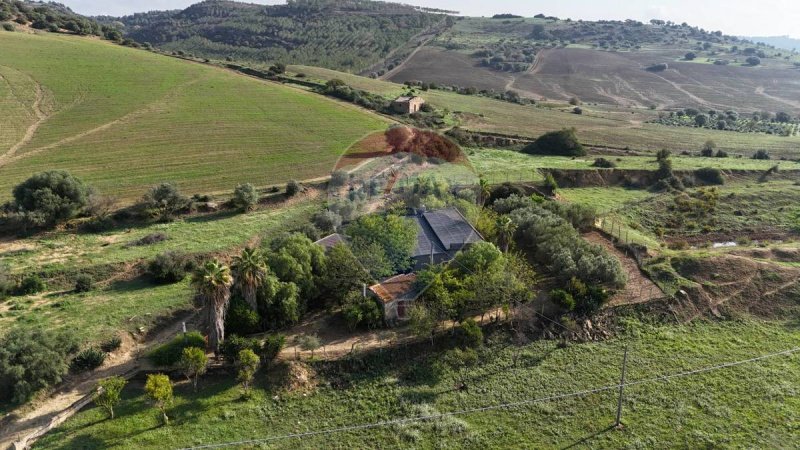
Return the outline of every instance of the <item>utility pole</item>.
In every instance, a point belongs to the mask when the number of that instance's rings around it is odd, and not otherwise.
[[[622,409],[624,388],[625,384],[626,371],[628,352],[628,346],[626,345],[624,353],[621,375],[621,378],[619,386],[619,393],[617,410],[616,421],[614,427],[617,429],[622,429],[623,427],[621,420]]]

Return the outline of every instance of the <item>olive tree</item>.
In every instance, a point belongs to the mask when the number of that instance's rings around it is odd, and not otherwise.
[[[100,381],[98,384],[97,389],[93,397],[94,403],[107,411],[111,419],[115,418],[114,411],[114,407],[121,401],[121,392],[127,383],[127,380],[121,377],[115,376]]]
[[[17,210],[25,219],[27,225],[35,227],[42,227],[51,226],[75,217],[87,205],[88,197],[88,188],[81,180],[62,170],[54,170],[36,174],[15,187],[12,192],[14,200],[13,204]]]

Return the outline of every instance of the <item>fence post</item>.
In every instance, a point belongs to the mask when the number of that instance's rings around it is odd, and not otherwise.
[[[627,364],[628,350],[628,346],[626,345],[624,353],[621,375],[621,380],[620,380],[618,401],[616,419],[614,426],[618,429],[622,428],[621,418],[622,410],[623,398]]]

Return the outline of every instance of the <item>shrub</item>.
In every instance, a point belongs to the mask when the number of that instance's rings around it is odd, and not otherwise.
[[[761,60],[760,58],[755,56],[751,56],[746,59],[746,63],[751,66],[757,66],[761,64]]]
[[[520,187],[508,182],[507,182],[495,187],[491,191],[487,202],[489,205],[493,205],[499,200],[505,199],[510,197],[513,195],[520,197],[525,197],[525,190]]]
[[[97,348],[92,347],[84,350],[77,354],[70,363],[70,371],[77,373],[93,370],[102,365],[106,356],[104,352]]]
[[[696,59],[697,55],[693,52],[689,52],[685,54],[684,59],[688,61],[692,61],[692,60]]]
[[[251,308],[244,300],[239,297],[235,297],[231,302],[225,318],[225,329],[228,333],[240,335],[248,335],[257,333],[261,330],[260,325],[261,319],[258,313]]]
[[[695,170],[694,174],[697,178],[705,183],[715,185],[720,185],[724,184],[725,180],[723,175],[720,169],[714,168],[702,168]]]
[[[141,206],[151,215],[156,216],[163,220],[171,220],[174,215],[189,208],[192,200],[182,195],[176,185],[172,183],[162,183],[150,189],[144,197]]]
[[[312,223],[320,230],[326,233],[335,232],[342,224],[342,216],[335,212],[327,210],[325,211],[315,213],[312,219]]]
[[[32,227],[49,226],[73,218],[87,205],[88,189],[82,182],[65,171],[56,170],[36,174],[20,184],[13,189],[14,204],[25,219],[27,225]]]
[[[752,159],[759,160],[767,160],[771,159],[771,157],[767,151],[762,149],[763,150],[758,150],[752,157]]]
[[[148,271],[156,283],[163,284],[170,284],[182,281],[186,276],[188,271],[191,267],[191,261],[187,255],[181,252],[175,251],[168,251],[156,256],[157,257],[148,264]]]
[[[597,158],[592,165],[593,167],[604,168],[615,168],[616,164],[613,162],[604,158]]]
[[[575,127],[558,131],[549,132],[544,134],[535,141],[524,148],[522,152],[530,154],[555,155],[568,156],[582,156],[586,155],[586,151],[582,145],[578,140]]]
[[[33,329],[13,329],[0,340],[0,402],[18,404],[24,403],[40,390],[59,383],[68,370],[67,357],[78,350],[75,338],[65,333],[57,333],[49,330]]]
[[[259,339],[242,337],[237,335],[231,335],[221,344],[221,352],[225,359],[229,361],[235,361],[240,352],[247,349],[252,351],[257,354],[261,352],[261,344]]]
[[[76,277],[75,286],[75,292],[79,293],[83,293],[91,291],[93,287],[94,281],[90,275],[86,274],[80,274]]]
[[[10,32],[14,32],[15,30],[15,28],[13,24],[9,23],[2,23],[4,24],[2,26],[4,30]]]
[[[569,311],[575,310],[576,304],[574,297],[568,292],[562,289],[555,289],[550,292],[550,297],[552,301],[556,304]]]
[[[726,158],[729,156],[728,153],[723,150],[718,150],[715,156],[715,157],[720,158]]]
[[[178,363],[183,353],[183,349],[189,347],[206,348],[206,342],[204,337],[201,333],[194,331],[175,337],[169,342],[158,347],[151,352],[148,357],[153,364],[158,367],[171,367]]]
[[[353,330],[360,326],[370,329],[378,328],[381,324],[383,319],[380,309],[374,300],[367,298],[362,298],[360,301],[350,304],[343,309],[344,318],[349,328]]]
[[[458,328],[456,335],[460,346],[464,348],[473,348],[480,347],[483,343],[484,336],[480,327],[473,318],[466,319]]]
[[[295,180],[291,180],[287,183],[286,190],[286,195],[290,197],[291,197],[297,194],[301,191],[301,186],[299,182]]]
[[[582,115],[583,113],[583,109],[579,107],[576,107],[572,109],[573,114],[579,115]]]
[[[44,291],[46,287],[44,281],[37,275],[31,275],[24,278],[21,282],[17,288],[17,295],[34,295]]]
[[[647,71],[654,72],[661,72],[667,70],[669,66],[665,63],[661,63],[659,64],[655,64],[650,66],[646,68]]]
[[[285,345],[286,340],[284,335],[278,334],[268,335],[262,346],[261,353],[265,361],[271,361],[275,359],[280,353]]]
[[[100,348],[103,352],[110,353],[120,348],[122,344],[122,340],[120,336],[115,335],[100,344]]]
[[[166,241],[169,237],[164,233],[159,232],[155,233],[152,233],[134,241],[127,243],[125,247],[147,246]]]
[[[247,211],[252,210],[259,200],[259,196],[255,187],[249,183],[237,185],[234,191],[232,202],[234,206],[243,211]]]
[[[349,175],[346,171],[342,170],[337,170],[333,172],[332,171],[330,183],[332,187],[340,187],[345,185],[349,179]]]

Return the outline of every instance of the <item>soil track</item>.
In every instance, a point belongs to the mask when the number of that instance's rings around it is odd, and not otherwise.
[[[30,78],[34,82],[35,90],[35,100],[31,107],[32,110],[36,119],[27,129],[22,139],[14,145],[6,152],[0,156],[0,167],[4,166],[4,163],[11,159],[16,155],[17,151],[31,141],[33,137],[41,125],[47,120],[48,116],[42,109],[42,103],[44,100],[44,92],[41,84]]]
[[[117,125],[128,122],[143,115],[147,114],[156,110],[160,107],[168,105],[173,98],[178,95],[186,88],[194,84],[204,80],[205,79],[201,77],[182,84],[178,86],[162,98],[155,101],[137,110],[131,112],[119,118],[85,131],[63,138],[56,142],[16,155],[17,150],[29,142],[39,127],[48,117],[45,117],[35,123],[29,130],[30,136],[26,133],[27,140],[21,142],[10,151],[0,158],[0,167],[12,162],[41,153],[109,129]],[[41,87],[37,84],[37,102],[38,104],[38,95],[41,91]],[[36,109],[40,108],[36,105]]]
[[[585,239],[590,242],[601,246],[618,258],[628,278],[627,284],[624,289],[616,293],[610,300],[608,304],[610,307],[634,304],[645,303],[658,299],[663,298],[664,294],[656,284],[643,274],[639,268],[635,259],[629,255],[621,251],[605,236],[599,232],[594,231],[584,235]]]
[[[137,342],[133,337],[126,335],[123,340],[123,347],[110,356],[102,367],[90,373],[72,378],[61,386],[55,393],[44,399],[34,403],[31,408],[17,413],[19,417],[7,424],[7,419],[3,421],[3,428],[0,432],[0,449],[13,448],[25,448],[33,443],[26,437],[48,425],[55,419],[67,419],[58,415],[92,392],[95,388],[99,380],[112,376],[128,376],[151,367],[147,359],[141,358],[149,349],[169,340],[180,332],[182,321],[191,321],[194,317],[193,313],[162,329],[142,342]]]

